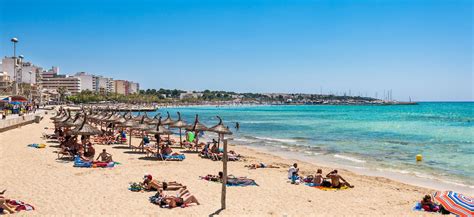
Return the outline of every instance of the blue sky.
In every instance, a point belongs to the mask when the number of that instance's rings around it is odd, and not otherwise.
[[[53,65],[59,66],[62,73],[72,73],[82,71],[141,82],[141,88],[176,88],[188,90],[230,90],[240,92],[292,92],[315,93],[348,93],[374,96],[376,92],[381,96],[384,90],[392,89],[394,98],[407,101],[409,96],[415,100],[473,100],[473,37],[472,33],[473,7],[471,0],[360,0],[346,1],[342,0],[312,1],[295,0],[215,1],[199,0],[191,1],[175,0],[171,1],[71,0],[56,1],[50,0],[28,0],[14,1],[0,0],[0,56],[12,55],[11,37],[19,37],[18,53],[25,55],[26,59],[47,68]]]

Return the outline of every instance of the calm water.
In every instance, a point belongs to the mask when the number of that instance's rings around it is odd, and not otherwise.
[[[218,107],[166,108],[158,110],[163,113],[169,110],[175,120],[177,110],[181,111],[188,122],[192,122],[194,114],[199,114],[201,122],[209,126],[216,124],[215,114],[219,114],[232,129],[237,120],[241,125],[241,130],[234,135],[234,142],[254,146],[275,148],[333,162],[360,167],[379,169],[430,178],[434,178],[474,186],[474,103],[421,103],[415,106],[265,106],[243,107]],[[415,158],[416,154],[421,154],[425,157],[423,163],[416,163]]]

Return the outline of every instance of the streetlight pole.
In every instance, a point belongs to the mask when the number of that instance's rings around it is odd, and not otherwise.
[[[19,89],[17,89],[22,91],[19,91],[19,93],[24,94],[24,85],[21,85],[22,81],[23,73],[22,75],[23,66],[23,62],[24,56],[22,55],[20,55],[18,56],[19,60],[20,66],[17,73],[17,80],[16,78],[17,82],[15,82],[19,85]]]
[[[13,69],[14,76],[13,74],[15,80],[14,95],[17,95],[18,93],[18,85],[17,80],[16,63],[16,44],[18,41],[18,39],[16,38],[12,38],[11,41],[13,44],[13,58],[14,62],[13,67],[14,71]]]
[[[29,88],[30,86],[29,91],[29,100],[31,104],[32,101],[32,83],[31,79],[32,75],[32,71],[27,72],[29,73]]]

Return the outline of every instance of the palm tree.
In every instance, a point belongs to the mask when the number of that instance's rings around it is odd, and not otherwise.
[[[65,87],[60,87],[57,89],[59,96],[60,102],[63,102],[64,101],[67,90]]]

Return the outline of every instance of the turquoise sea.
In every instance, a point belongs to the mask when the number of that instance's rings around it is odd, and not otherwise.
[[[235,121],[240,123],[240,130],[233,135],[234,139],[233,143],[295,153],[307,157],[351,166],[382,170],[428,178],[433,178],[463,185],[472,189],[474,185],[474,103],[470,102],[442,103],[427,103],[410,106],[337,106],[332,105],[290,106],[245,106],[165,108],[159,110],[164,118],[166,111],[171,112],[173,118],[176,119],[176,111],[180,111],[189,124],[193,120],[195,114],[199,114],[201,122],[209,126],[216,124],[215,115],[220,115],[234,132]],[[414,157],[418,154],[422,154],[424,159],[421,163],[417,163]]]

